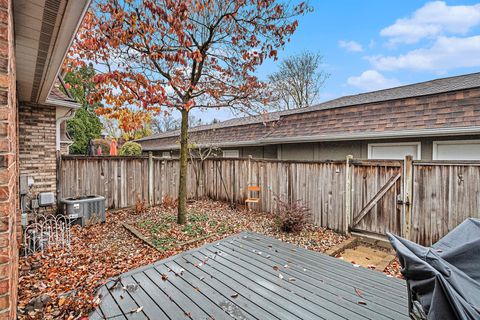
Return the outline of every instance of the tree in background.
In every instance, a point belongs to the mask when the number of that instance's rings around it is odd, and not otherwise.
[[[259,113],[268,101],[265,95],[265,85],[253,74],[266,58],[277,58],[277,50],[282,48],[296,29],[298,24],[296,17],[311,10],[304,1],[295,6],[288,1],[262,0],[148,0],[138,1],[98,0],[93,2],[70,53],[70,66],[94,60],[104,72],[94,77],[99,90],[91,96],[92,101],[105,101],[108,106],[104,113],[117,113],[132,105],[140,106],[147,112],[159,112],[167,110],[178,110],[181,114],[179,189],[178,196],[178,223],[186,224],[187,172],[189,112],[194,108],[210,109],[233,108],[248,113]]]
[[[172,131],[180,129],[181,119],[176,118],[172,115],[163,115],[165,116],[156,117],[152,120],[151,124],[153,133],[159,133]],[[189,114],[189,128],[202,125],[217,123],[221,121],[216,118],[212,119],[209,123],[205,122],[199,117]]]
[[[204,178],[204,161],[210,157],[218,154],[221,150],[219,147],[209,143],[204,143],[208,140],[205,134],[200,133],[196,137],[196,139],[190,139],[189,147],[189,151],[190,161],[191,162],[195,177],[195,196],[198,200],[199,192],[199,188]],[[196,142],[201,141],[203,142]]]
[[[119,128],[118,127],[118,122],[116,119],[103,117],[101,120],[103,124],[104,130],[104,132],[107,138],[112,139],[119,139],[121,134],[121,132]]]
[[[91,139],[98,139],[101,135],[103,126],[99,118],[94,112],[95,108],[101,107],[100,103],[90,104],[87,97],[95,90],[95,83],[91,82],[96,72],[91,64],[90,64],[72,70],[66,74],[64,78],[67,89],[72,96],[82,107],[76,111],[75,116],[71,119],[67,121],[67,129],[68,133],[73,140],[73,144],[69,148],[70,153],[75,154],[86,154],[88,141]]]
[[[151,121],[151,114],[142,110],[131,110],[131,108],[125,108],[119,112],[115,112],[108,115],[108,117],[112,117],[118,120],[118,126],[120,133],[120,137],[125,141],[129,141],[142,138],[151,135],[152,131],[150,123]]]
[[[272,90],[273,96],[273,104],[275,109],[280,110],[286,110],[300,108],[309,106],[316,102],[319,96],[320,90],[329,76],[324,70],[319,69],[322,63],[323,57],[319,54],[305,51],[301,54],[289,57],[281,61],[278,71],[269,76],[269,81],[270,85],[269,90]]]
[[[105,135],[110,139],[115,139],[121,141],[128,141],[142,138],[157,132],[152,129],[153,125],[151,118],[147,113],[141,112],[138,114],[134,111],[126,108],[125,113],[119,113],[114,116],[110,115],[102,115],[102,121]]]
[[[158,116],[152,119],[152,120],[151,124],[153,133],[160,133],[177,130],[180,128],[180,120],[174,117],[170,114],[169,114],[162,116]]]

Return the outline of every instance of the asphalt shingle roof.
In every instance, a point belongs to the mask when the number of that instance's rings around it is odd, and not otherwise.
[[[260,139],[290,137],[299,135],[326,134],[356,130],[360,132],[369,131],[406,130],[413,126],[417,129],[440,128],[464,124],[470,126],[480,125],[480,103],[476,103],[464,105],[459,109],[455,109],[453,104],[447,106],[443,103],[433,106],[434,96],[441,94],[469,89],[480,88],[480,73],[473,73],[464,75],[439,79],[387,89],[342,97],[309,107],[284,111],[273,112],[262,115],[232,119],[214,124],[195,127],[190,129],[190,135],[198,138],[201,134],[210,143],[219,143],[254,141]],[[153,135],[139,140],[147,151],[174,145],[179,136],[179,130]],[[417,104],[423,104],[422,110],[416,108],[407,108]],[[418,98],[415,103],[407,101],[410,98]],[[476,99],[475,95],[462,98]],[[479,120],[471,117],[478,114]],[[422,101],[419,97],[425,97]],[[429,101],[426,97],[432,97]],[[448,118],[454,112],[454,116]]]

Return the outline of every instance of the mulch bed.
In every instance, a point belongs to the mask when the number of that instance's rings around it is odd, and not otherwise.
[[[20,258],[19,301],[19,319],[86,319],[89,313],[98,301],[94,291],[109,278],[127,271],[202,245],[245,230],[255,231],[308,249],[323,252],[342,241],[346,238],[328,229],[307,225],[302,232],[295,234],[287,234],[279,231],[271,214],[250,212],[240,209],[232,209],[225,203],[209,201],[199,201],[189,204],[189,223],[182,227],[175,223],[176,208],[164,206],[145,209],[141,208],[122,210],[107,213],[107,223],[82,228],[76,227],[72,230],[72,241],[70,250],[51,248],[46,252]],[[123,222],[132,225],[154,244],[153,248],[123,227]]]

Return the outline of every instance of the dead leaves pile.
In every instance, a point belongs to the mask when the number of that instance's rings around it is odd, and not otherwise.
[[[122,212],[121,214],[108,214],[109,223],[82,228],[75,227],[72,231],[72,241],[70,249],[51,248],[46,252],[20,258],[19,291],[19,299],[18,310],[20,319],[75,319],[87,316],[95,303],[95,290],[109,278],[132,269],[155,261],[164,257],[159,252],[149,247],[139,240],[131,236],[118,222],[126,213]],[[44,304],[40,303],[34,304],[39,297],[45,297]]]
[[[227,203],[209,201],[199,201],[189,204],[188,210],[190,221],[186,226],[178,226],[175,222],[176,208],[168,207],[158,207],[148,208],[137,214],[134,209],[111,212],[107,213],[107,223],[81,228],[77,227],[73,229],[71,249],[51,248],[46,252],[20,258],[19,301],[19,319],[79,319],[86,318],[98,301],[95,297],[96,289],[110,278],[127,271],[202,245],[245,230],[257,232],[309,249],[322,252],[344,240],[343,236],[326,229],[309,225],[302,232],[295,234],[286,234],[276,230],[273,215],[255,212],[248,212],[242,209],[231,209]],[[156,250],[134,236],[122,226],[123,222],[133,225],[147,237],[157,243],[160,250]]]

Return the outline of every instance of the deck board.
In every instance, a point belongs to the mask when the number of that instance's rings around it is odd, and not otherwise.
[[[245,232],[157,262],[121,275],[119,283],[113,288],[114,280],[101,287],[101,303],[92,315],[92,319],[167,319],[357,319],[408,319],[406,283],[402,280],[389,277],[380,272],[357,267],[347,262],[285,243],[256,233]],[[144,307],[138,312],[132,312],[140,307]]]
[[[267,259],[261,255],[248,251],[244,248],[240,248],[230,244],[226,244],[230,254],[234,252],[238,253],[237,257],[245,261],[249,261],[259,267],[263,270],[269,272],[275,267],[288,265],[288,268],[281,268],[280,273],[288,279],[292,279],[291,284],[307,290],[309,292],[324,298],[334,303],[338,303],[338,297],[342,297],[346,302],[345,308],[358,313],[363,313],[368,316],[383,319],[385,315],[394,316],[394,312],[397,308],[396,304],[386,302],[385,306],[377,303],[373,296],[365,294],[361,292],[362,298],[368,303],[365,307],[358,305],[359,296],[356,294],[355,290],[351,290],[351,286],[342,286],[337,282],[333,285],[319,280],[305,272],[300,272],[295,265],[286,263],[271,256]],[[295,287],[292,291],[296,291]],[[268,253],[262,254],[267,255]]]
[[[295,261],[295,265],[300,266],[302,270],[306,269],[306,273],[310,272],[314,272],[319,279],[326,281],[324,277],[331,277],[335,286],[338,282],[351,284],[353,280],[358,288],[367,290],[373,294],[378,295],[386,296],[395,301],[403,297],[406,289],[404,281],[395,281],[396,279],[385,282],[385,274],[378,272],[371,273],[373,271],[363,268],[355,268],[351,263],[347,263],[341,260],[325,255],[315,254],[320,257],[312,257],[304,250],[294,252],[288,248],[286,249],[275,245],[275,249],[267,251],[266,254],[279,257],[287,263],[290,261]],[[266,242],[267,246],[272,244],[272,242]],[[238,239],[239,242],[245,239]],[[255,239],[260,239],[258,235]],[[300,250],[300,248],[295,248],[295,250]]]

